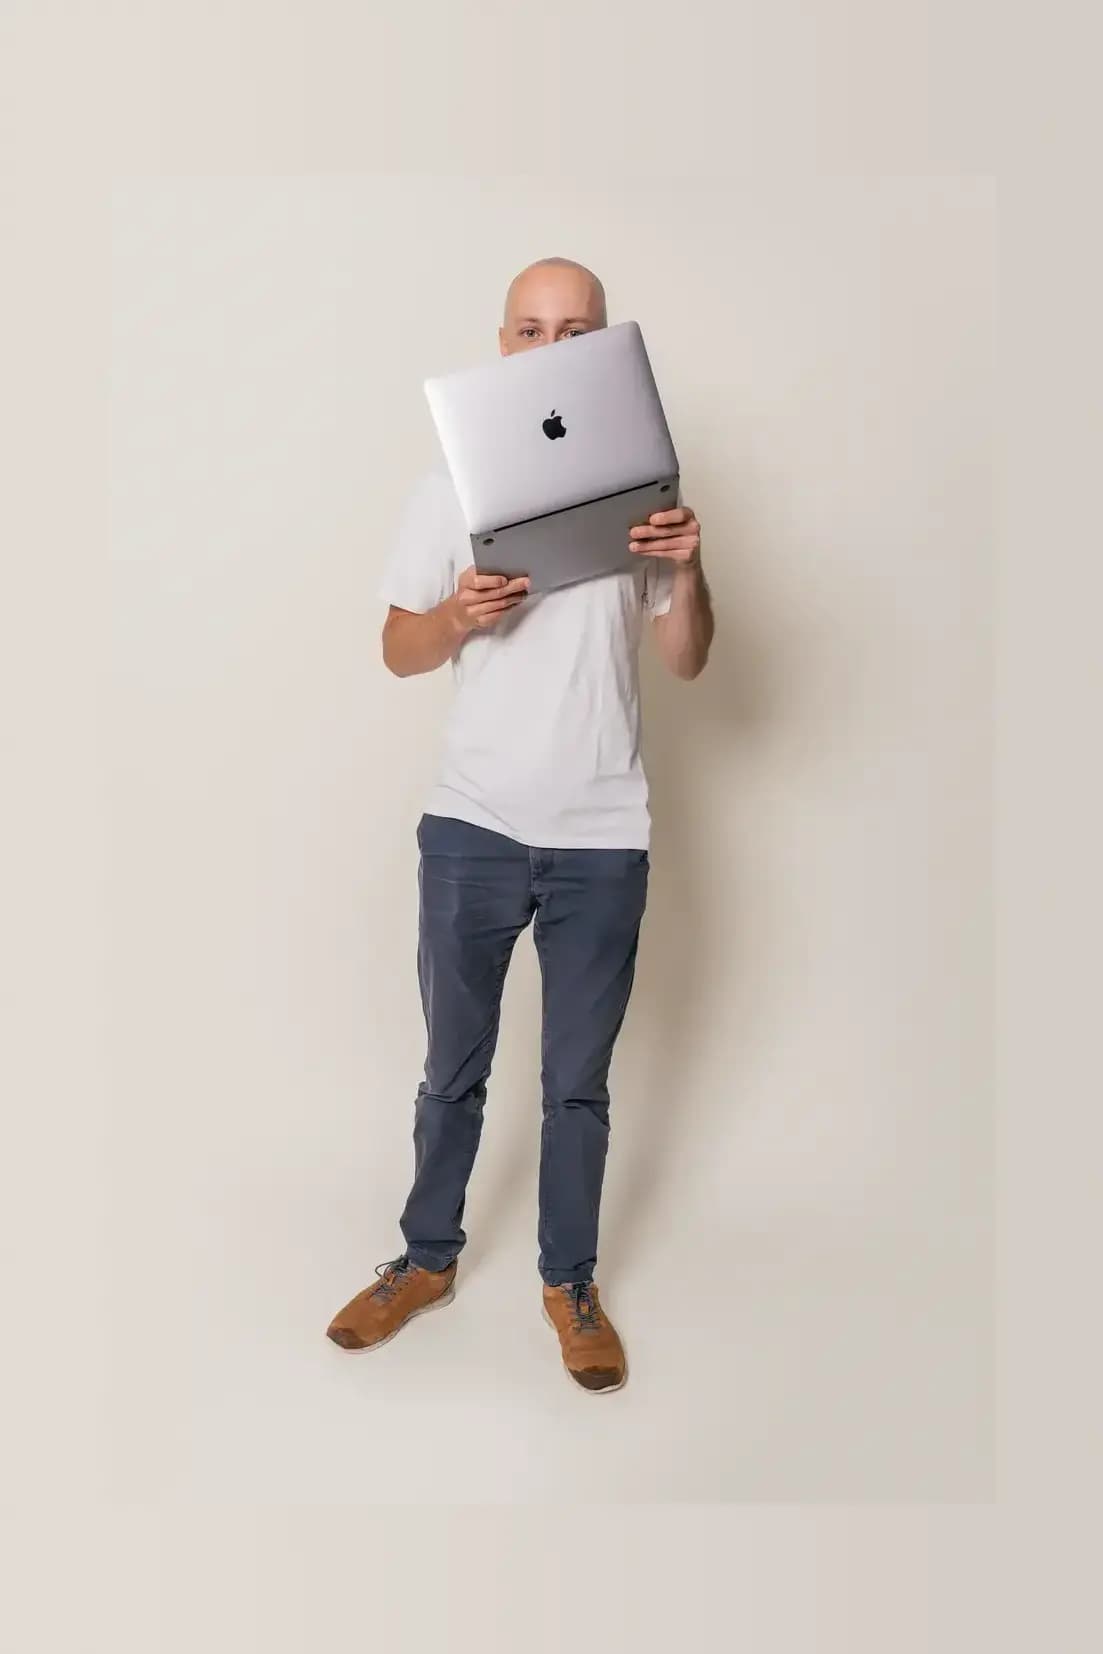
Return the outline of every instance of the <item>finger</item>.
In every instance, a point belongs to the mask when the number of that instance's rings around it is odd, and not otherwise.
[[[472,606],[470,612],[473,618],[478,621],[488,616],[496,615],[518,605],[524,601],[524,594],[518,594],[510,597],[498,598]]]
[[[637,539],[658,539],[682,536],[687,533],[700,532],[695,520],[691,519],[689,521],[670,526],[636,525],[630,531],[630,537]]]
[[[629,542],[629,549],[638,556],[655,558],[674,557],[696,553],[701,545],[696,537],[682,537],[677,539],[668,539],[656,542]]]
[[[516,602],[522,600],[528,593],[524,591],[509,591],[505,587],[493,592],[474,594],[468,605],[476,609],[502,602]]]
[[[495,577],[499,583],[485,587],[469,587],[459,595],[461,602],[469,607],[491,597],[522,596],[527,594],[530,582],[528,577],[519,577],[509,582],[504,577]]]
[[[507,583],[507,576],[499,574],[480,574],[476,572],[471,572],[469,577],[465,582],[469,589],[480,590],[489,590],[504,587]]]
[[[633,525],[632,532],[658,534],[678,532],[684,530],[687,526],[697,521],[691,512],[678,513],[677,521],[671,522],[664,520],[668,514],[657,514],[645,523]]]
[[[673,531],[658,537],[638,541],[637,544],[647,546],[660,554],[669,548],[681,544],[689,543],[700,544],[700,534],[691,527],[680,531]]]
[[[651,514],[648,519],[650,524],[659,526],[663,525],[683,523],[691,517],[692,513],[685,506]]]
[[[522,576],[509,579],[504,576],[484,577],[493,583],[488,586],[480,586],[475,589],[481,591],[493,591],[495,595],[503,595],[527,591],[530,581],[528,576]]]

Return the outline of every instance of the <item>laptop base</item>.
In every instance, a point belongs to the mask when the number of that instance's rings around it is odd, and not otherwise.
[[[628,549],[630,527],[644,524],[652,514],[675,508],[679,503],[679,476],[675,474],[592,501],[517,523],[471,535],[472,558],[479,574],[528,575],[533,595],[593,577],[638,568],[641,558]]]

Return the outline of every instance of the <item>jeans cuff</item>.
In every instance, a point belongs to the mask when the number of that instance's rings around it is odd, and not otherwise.
[[[456,1254],[449,1255],[437,1253],[425,1252],[415,1248],[407,1247],[406,1256],[412,1264],[429,1272],[438,1273],[448,1269],[455,1260]]]

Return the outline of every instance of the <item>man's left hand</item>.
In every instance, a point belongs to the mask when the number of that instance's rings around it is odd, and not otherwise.
[[[630,550],[642,556],[663,557],[680,566],[692,568],[699,566],[701,537],[699,524],[693,511],[688,507],[680,507],[650,515],[647,524],[631,527],[629,545]]]

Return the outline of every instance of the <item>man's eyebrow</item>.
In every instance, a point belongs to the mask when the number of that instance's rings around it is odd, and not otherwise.
[[[543,319],[531,316],[516,317],[517,324],[526,324],[543,325]],[[563,325],[570,325],[580,323],[589,325],[589,318],[585,317],[569,317],[564,319]]]

